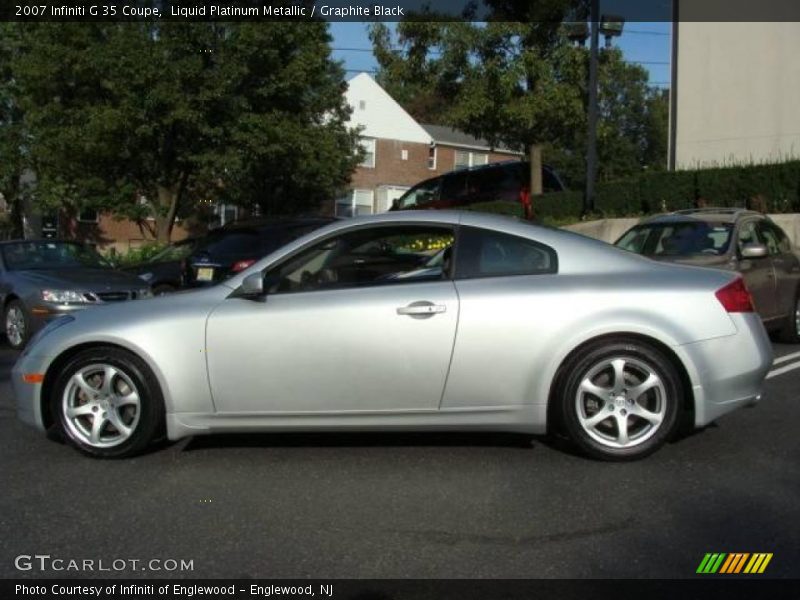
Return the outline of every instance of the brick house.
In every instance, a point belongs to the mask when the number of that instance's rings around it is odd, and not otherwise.
[[[376,82],[365,72],[350,79],[345,97],[353,112],[348,126],[361,127],[362,145],[366,153],[365,159],[352,176],[349,192],[346,196],[336,199],[332,212],[338,216],[347,216],[383,212],[389,209],[393,201],[418,182],[456,169],[521,158],[523,154],[502,148],[491,148],[488,143],[448,127],[418,123]]]

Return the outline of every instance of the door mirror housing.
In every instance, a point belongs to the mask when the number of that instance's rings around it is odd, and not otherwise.
[[[240,287],[240,297],[251,298],[258,298],[265,295],[264,276],[260,271],[249,275],[244,278]]]
[[[741,250],[741,257],[744,259],[751,259],[764,258],[768,256],[768,251],[767,247],[763,244],[746,244]]]

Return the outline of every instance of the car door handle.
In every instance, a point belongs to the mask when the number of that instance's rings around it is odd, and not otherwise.
[[[434,304],[430,302],[415,302],[404,307],[400,307],[396,309],[397,315],[418,316],[432,315],[446,312],[446,306]]]

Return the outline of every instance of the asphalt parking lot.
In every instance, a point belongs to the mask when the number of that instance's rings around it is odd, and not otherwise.
[[[385,578],[692,577],[705,552],[774,552],[765,577],[800,577],[800,437],[798,433],[800,369],[787,369],[800,361],[800,348],[775,344],[777,373],[767,381],[766,397],[757,408],[742,410],[636,464],[608,464],[591,461],[525,436],[484,434],[356,435],[311,434],[224,436],[185,440],[130,461],[98,461],[84,458],[68,447],[50,441],[17,421],[8,379],[15,353],[0,351],[0,577],[114,576],[163,577],[166,573],[143,570],[94,573],[18,571],[13,564],[18,555],[45,554],[67,560],[192,560],[194,571],[168,574],[188,577]]]

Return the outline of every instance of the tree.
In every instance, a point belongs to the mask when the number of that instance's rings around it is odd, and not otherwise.
[[[378,80],[414,117],[448,124],[472,134],[523,151],[541,143],[548,163],[558,169],[569,187],[580,189],[585,181],[586,159],[588,49],[570,44],[557,24],[490,22],[484,25],[460,22],[434,23],[400,22],[394,37],[384,24],[373,25],[370,32],[379,66]],[[649,88],[647,70],[626,62],[618,49],[602,50],[599,68],[599,104],[600,120],[598,134],[599,180],[617,179],[647,168],[662,168],[666,157],[666,110],[663,92]]]
[[[17,49],[16,29],[9,24],[0,24],[0,158],[0,195],[5,200],[10,218],[7,227],[7,234],[13,237],[22,237],[24,233],[23,219],[25,198],[27,190],[23,182],[23,176],[27,163],[23,125],[22,112],[16,100],[16,84],[11,71],[11,61]]]
[[[168,242],[177,215],[189,213],[199,200],[222,199],[284,213],[299,212],[314,208],[344,187],[358,160],[357,133],[346,128],[348,109],[342,95],[344,72],[330,57],[330,40],[326,23],[272,23],[267,26],[244,23],[142,23],[38,24],[24,27],[21,55],[13,63],[38,180],[38,195],[43,204],[68,204],[107,210],[134,219],[154,218],[156,239]]]

